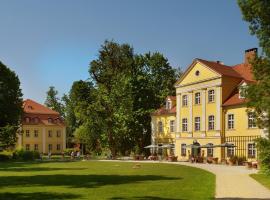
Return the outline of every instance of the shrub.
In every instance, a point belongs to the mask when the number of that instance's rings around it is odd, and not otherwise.
[[[264,138],[259,138],[255,141],[256,143],[256,147],[258,151],[258,158],[260,165],[260,171],[265,174],[270,175],[270,139]]]
[[[71,155],[71,152],[74,151],[74,148],[67,148],[64,150],[64,154],[69,155]]]
[[[16,150],[13,154],[13,159],[21,160],[26,161],[37,159],[41,158],[40,157],[40,156],[39,152],[35,151],[26,151],[23,149],[19,149],[21,150]]]
[[[12,157],[12,152],[4,151],[2,152],[0,152],[0,161],[7,161],[11,159]]]

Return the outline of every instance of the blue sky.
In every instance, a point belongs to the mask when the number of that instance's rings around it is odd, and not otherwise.
[[[107,39],[113,39],[117,42],[131,44],[134,48],[136,53],[141,53],[159,51],[167,57],[172,66],[186,68],[194,58],[201,58],[211,60],[220,60],[229,65],[242,63],[244,50],[258,46],[257,38],[249,34],[248,24],[244,22],[236,1],[232,0],[206,0],[202,1],[196,0],[107,0],[56,0],[48,0],[44,1],[38,0],[0,0],[0,60],[17,73],[21,81],[21,87],[25,98],[29,98],[43,103],[49,86],[54,85],[61,95],[68,92],[73,82],[80,79],[84,80],[89,77],[88,70],[90,61],[96,58],[101,44]]]

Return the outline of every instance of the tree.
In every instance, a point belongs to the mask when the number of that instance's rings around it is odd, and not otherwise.
[[[135,143],[139,148],[141,152],[145,150],[143,147],[150,144],[151,138],[151,125],[150,127],[151,119],[150,114],[156,109],[162,106],[166,97],[169,95],[175,95],[175,90],[174,85],[178,77],[181,73],[181,70],[172,68],[167,59],[160,53],[157,52],[153,54],[149,53],[142,55],[137,55],[135,59],[135,66],[133,69],[132,78],[132,82],[133,116],[133,120],[131,123],[131,129],[135,138]]]
[[[246,95],[249,100],[247,104],[250,109],[255,109],[255,111],[257,122],[260,128],[264,128],[268,133],[268,138],[260,138],[256,140],[256,147],[258,150],[258,156],[260,163],[260,168],[263,173],[270,175],[270,130],[270,64],[270,1],[266,0],[237,0],[243,15],[243,19],[249,22],[249,27],[252,35],[256,35],[259,40],[259,43],[262,48],[262,55],[256,56],[252,63],[252,68],[254,76],[256,83],[249,85],[246,90]]]
[[[45,105],[49,108],[57,112],[63,117],[64,117],[64,110],[63,105],[60,100],[57,96],[58,95],[58,91],[56,90],[54,86],[50,86],[48,91],[47,92],[47,96],[45,101]]]
[[[134,62],[133,58],[134,56],[133,49],[127,44],[120,45],[111,41],[105,41],[100,50],[98,59],[91,62],[89,72],[95,83],[97,88],[97,97],[100,107],[103,125],[106,134],[108,145],[113,157],[115,157],[120,148],[127,144],[131,144],[131,139],[129,136],[128,123],[132,116],[132,103],[130,79],[131,77],[131,72]]]
[[[249,100],[248,105],[249,108],[255,109],[255,113],[257,117],[259,127],[267,129],[269,134],[270,122],[270,1],[254,0],[237,0],[243,15],[243,19],[249,22],[249,27],[252,35],[256,35],[259,40],[259,43],[262,48],[262,55],[255,58],[252,62],[252,68],[254,76],[256,83],[249,86],[246,93]],[[270,137],[270,134],[267,135]]]
[[[0,144],[5,147],[15,144],[16,140],[16,132],[19,126],[22,112],[22,95],[20,87],[20,82],[18,76],[12,71],[2,63],[0,61]]]

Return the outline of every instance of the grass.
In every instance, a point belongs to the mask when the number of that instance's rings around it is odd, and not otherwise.
[[[264,174],[251,174],[250,176],[257,181],[269,189],[270,189],[270,176],[268,176]]]
[[[32,200],[77,199],[91,199],[95,200],[102,199],[107,199],[111,200],[118,199],[133,199],[140,200],[147,199],[152,200],[195,199],[214,199],[215,185],[215,175],[203,170],[195,168],[177,165],[142,163],[139,164],[124,162],[78,161],[80,162],[54,162],[32,163],[0,163],[0,199],[7,200],[24,200],[28,199]]]

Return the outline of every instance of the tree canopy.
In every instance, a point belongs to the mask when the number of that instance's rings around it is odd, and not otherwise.
[[[19,126],[22,112],[22,93],[20,87],[20,82],[18,76],[6,66],[0,62],[0,142],[2,146],[6,147],[12,145],[16,142],[16,132]]]
[[[270,123],[270,1],[254,0],[237,0],[243,15],[243,19],[249,23],[249,27],[252,34],[257,36],[259,43],[262,48],[262,55],[257,56],[252,62],[252,68],[254,76],[256,83],[250,85],[247,89],[248,107],[255,109],[257,117],[258,125],[262,128],[267,128],[269,133]]]

